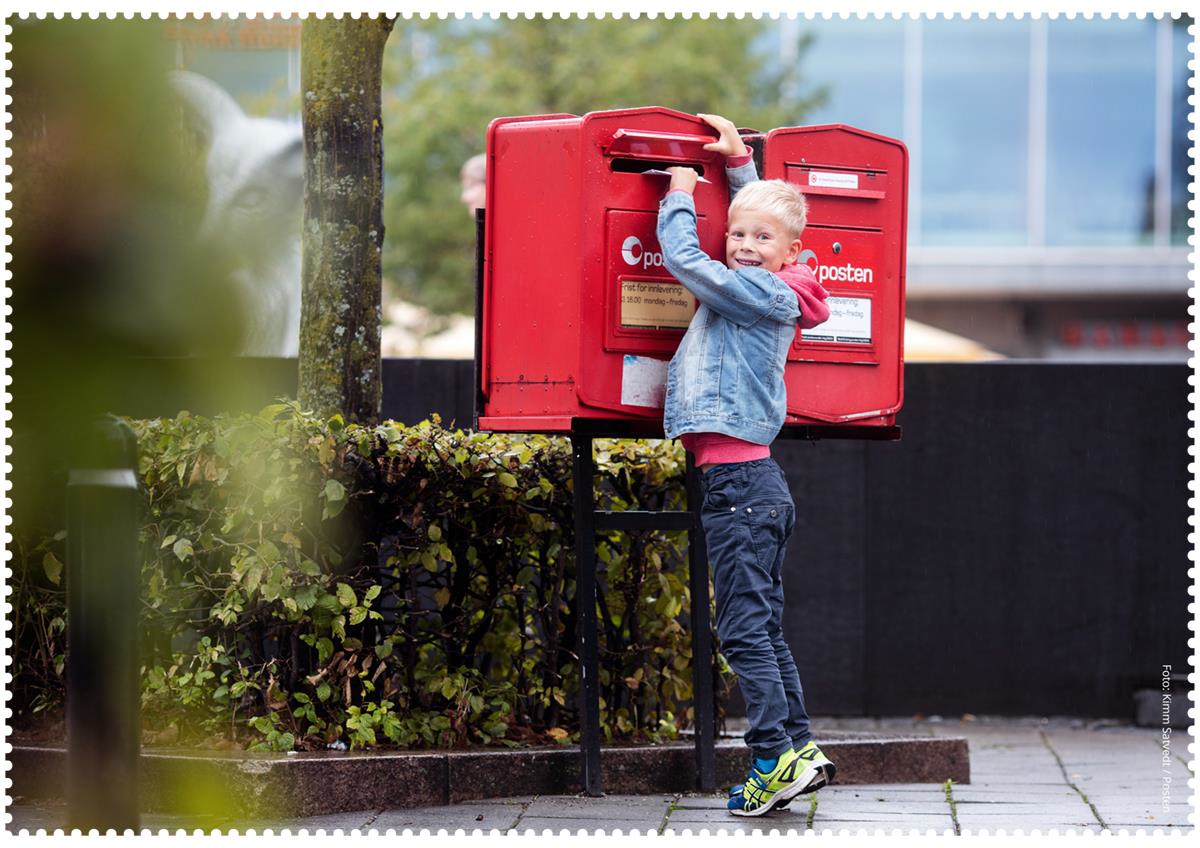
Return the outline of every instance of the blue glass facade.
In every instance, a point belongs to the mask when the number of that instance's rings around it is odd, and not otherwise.
[[[1154,230],[1156,30],[1155,20],[1050,20],[1048,27],[1047,74],[1047,213],[1046,242],[1052,245],[1124,245],[1152,243]]]
[[[805,124],[844,123],[892,137],[902,137],[904,133],[904,22],[899,20],[850,20],[799,22],[804,31],[813,33],[815,37],[803,60],[804,83],[826,90],[827,98],[822,105],[805,116]]]
[[[814,40],[804,62],[806,83],[827,89],[827,103],[805,117],[805,123],[844,122],[904,139],[913,155],[910,242],[925,247],[1076,247],[1184,244],[1188,235],[1188,67],[1191,17],[1177,20],[1130,17],[1126,19],[1005,19],[795,20],[783,37],[811,34]]]
[[[1028,235],[1026,174],[1028,165],[1030,48],[1029,21],[972,21],[937,20],[924,23],[922,36],[921,113],[922,198],[920,231],[926,244],[1022,244]]]

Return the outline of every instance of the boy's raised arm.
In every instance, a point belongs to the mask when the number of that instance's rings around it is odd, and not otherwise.
[[[704,145],[705,150],[721,153],[726,157],[727,178],[731,200],[745,185],[758,179],[757,171],[750,157],[750,152],[743,141],[734,123],[722,116],[700,113],[696,114],[719,133],[720,137],[717,141]]]
[[[720,133],[718,141],[704,145],[704,150],[721,153],[727,157],[740,157],[750,154],[738,132],[735,124],[722,116],[700,113],[696,115]]]

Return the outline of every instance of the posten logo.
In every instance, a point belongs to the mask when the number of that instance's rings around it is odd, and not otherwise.
[[[861,282],[873,285],[873,268],[859,267],[849,263],[839,266],[822,264],[812,249],[805,249],[798,258],[798,262],[809,265],[816,275],[819,282],[824,283],[828,281],[839,282]]]
[[[644,250],[639,238],[635,236],[629,236],[623,242],[621,251],[622,257],[627,264],[633,266],[640,266],[645,269],[663,266],[663,255],[659,252],[653,252]]]

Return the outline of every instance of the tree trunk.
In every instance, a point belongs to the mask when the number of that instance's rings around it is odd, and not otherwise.
[[[347,420],[367,424],[379,421],[382,396],[380,339],[383,224],[382,217],[382,163],[381,76],[383,49],[394,22],[389,17],[309,17],[303,20],[301,42],[302,113],[305,150],[305,184],[302,271],[303,287],[299,360],[299,402],[323,418],[341,412]]]

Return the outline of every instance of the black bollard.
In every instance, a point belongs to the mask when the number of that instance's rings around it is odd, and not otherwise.
[[[127,425],[110,416],[94,427],[84,453],[69,474],[67,489],[67,592],[68,616],[67,712],[69,828],[125,831],[139,829],[138,762],[140,747],[140,681],[138,646],[140,571],[137,535],[143,506],[136,479],[136,439]]]

